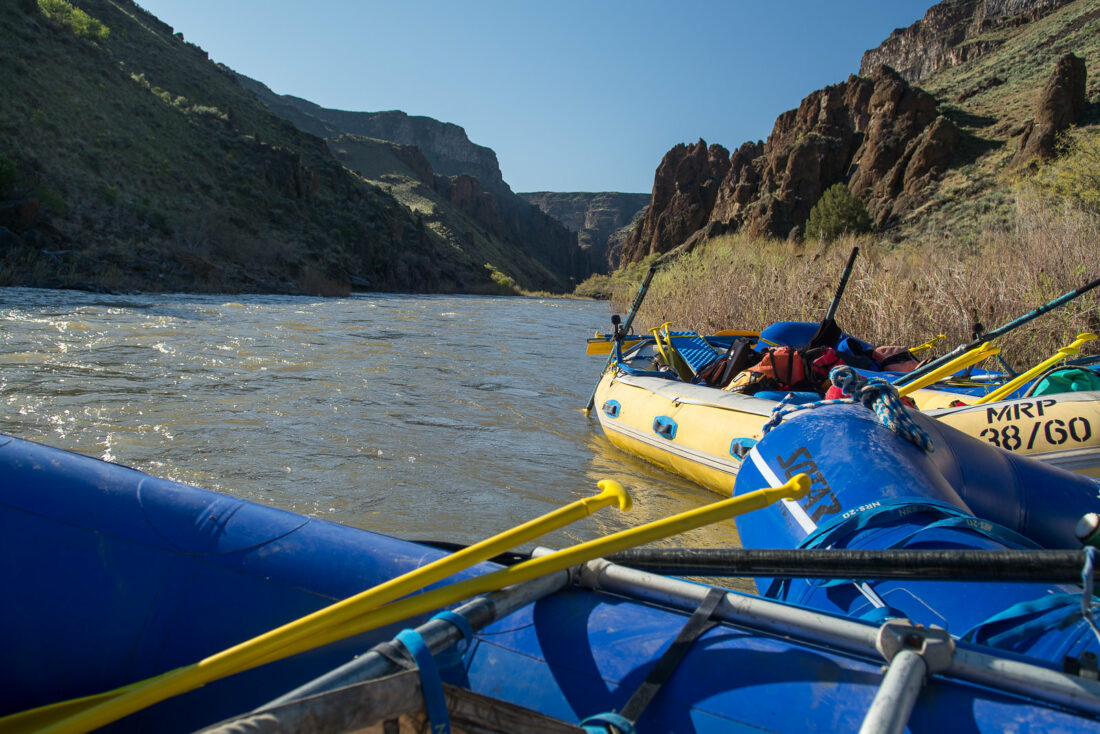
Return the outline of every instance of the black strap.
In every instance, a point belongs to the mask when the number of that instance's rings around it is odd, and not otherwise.
[[[728,356],[723,371],[716,384],[719,387],[723,387],[729,383],[733,376],[745,369],[748,365],[750,354],[755,354],[750,351],[750,342],[742,338],[738,338],[731,344],[732,354]]]
[[[834,319],[828,318],[821,322],[817,330],[805,347],[809,349],[824,346],[829,346],[836,347],[843,333],[837,324]]]
[[[673,642],[649,672],[645,680],[633,694],[619,714],[635,724],[646,708],[654,698],[662,686],[670,677],[694,641],[718,623],[709,619],[727,592],[712,586],[698,607],[681,630]]]

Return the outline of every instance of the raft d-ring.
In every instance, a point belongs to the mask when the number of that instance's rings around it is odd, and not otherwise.
[[[676,437],[677,425],[676,421],[669,417],[665,416],[657,416],[654,420],[652,428],[654,432],[664,438],[672,440]]]
[[[748,437],[741,437],[732,439],[730,447],[730,455],[737,459],[742,460],[747,456],[749,452],[756,443],[756,440]]]

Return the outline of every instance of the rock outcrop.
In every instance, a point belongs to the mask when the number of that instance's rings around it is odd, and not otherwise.
[[[1039,95],[1035,118],[1027,123],[1020,138],[1017,151],[1012,160],[1012,165],[1017,166],[1028,162],[1035,158],[1048,159],[1054,155],[1058,134],[1077,122],[1087,103],[1086,90],[1087,73],[1084,60],[1072,54],[1067,54],[1058,61],[1054,70]]]
[[[495,152],[491,149],[471,142],[462,127],[423,116],[412,116],[400,111],[364,112],[329,109],[291,95],[278,95],[262,83],[239,74],[234,74],[241,85],[254,93],[273,112],[302,130],[322,138],[331,138],[343,134],[363,136],[416,147],[422,151],[435,173],[446,176],[468,174],[478,179],[487,190],[496,193],[508,188],[503,180]]]
[[[945,0],[930,8],[922,19],[905,28],[896,29],[880,46],[865,52],[861,61],[860,76],[867,75],[883,64],[894,68],[907,82],[914,83],[940,69],[956,65],[979,57],[999,47],[1003,41],[989,33],[1002,28],[1026,24],[1046,15],[1073,0]]]
[[[725,161],[725,148],[700,141],[694,146],[678,145],[666,154],[656,173],[650,209],[628,238],[622,252],[622,263],[634,262],[653,252],[666,252],[704,238],[695,234],[702,231],[708,236],[739,229],[754,235],[785,237],[799,234],[813,206],[829,186],[842,181],[864,200],[876,228],[885,228],[919,204],[924,187],[946,168],[959,144],[959,132],[954,123],[939,114],[934,97],[908,83],[890,67],[879,67],[870,78],[854,77],[808,95],[797,108],[780,115],[767,142],[745,142]]]
[[[374,139],[394,144],[393,154],[412,170],[419,180],[430,186],[498,239],[506,240],[533,256],[565,286],[572,280],[581,280],[602,267],[580,248],[575,233],[514,193],[502,177],[495,152],[489,148],[472,143],[460,126],[426,117],[412,116],[400,111],[360,112],[329,109],[290,95],[278,95],[258,81],[235,73],[238,83],[252,92],[274,113],[303,131],[324,138],[335,146],[343,136]]]
[[[507,237],[506,227],[502,219],[496,197],[484,190],[477,178],[466,174],[460,174],[442,178],[436,182],[437,190],[448,199],[451,205],[469,216],[487,232],[497,237]]]
[[[604,272],[617,263],[622,244],[635,222],[642,214],[650,199],[649,194],[640,194],[609,192],[591,193],[583,192],[563,193],[555,192],[533,192],[517,194],[563,224],[571,231],[576,232],[579,246],[588,256],[595,271]]]
[[[722,181],[730,171],[729,151],[719,145],[708,146],[701,138],[694,146],[679,144],[666,154],[656,172],[650,205],[644,216],[622,245],[620,263],[636,262],[655,252],[666,252],[706,224],[713,208]]]
[[[879,68],[873,76],[874,86],[867,110],[869,117],[864,138],[852,161],[848,183],[851,190],[865,201],[874,226],[881,229],[914,207],[920,191],[931,178],[945,169],[959,142],[959,130],[953,122],[938,114],[936,102],[929,94],[908,84],[895,70],[885,66]]]

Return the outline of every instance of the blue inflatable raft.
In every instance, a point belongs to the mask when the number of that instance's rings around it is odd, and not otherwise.
[[[108,727],[113,731],[351,731],[390,721],[391,708],[363,706],[369,686],[390,685],[403,665],[418,668],[417,685],[433,730],[442,731],[438,716],[460,717],[463,696],[480,696],[475,707],[512,707],[478,731],[586,731],[609,731],[605,721],[636,732],[782,732],[871,730],[925,732],[1100,731],[1100,684],[1065,672],[1047,656],[998,651],[983,641],[958,640],[913,622],[950,617],[953,611],[931,616],[882,586],[876,593],[911,616],[912,621],[853,619],[854,603],[820,601],[844,586],[787,585],[783,593],[794,605],[597,561],[466,602],[449,615],[416,618],[218,681],[135,713]],[[4,633],[0,697],[0,731],[20,731],[11,714],[133,683],[197,660],[442,556],[439,550],[185,486],[97,460],[0,435],[0,580],[9,592],[0,610]],[[943,507],[978,506],[950,485],[971,470],[940,460],[954,451],[946,440],[931,457],[883,437],[864,409],[843,410],[845,448],[863,457],[868,475],[904,459],[890,486],[863,481],[849,496],[834,464],[805,436],[818,411],[783,423],[756,447],[773,472],[805,447],[829,483],[829,499],[804,500],[803,511],[822,527],[865,504],[913,498]],[[1014,463],[989,480],[1017,479],[994,509],[1015,503],[1034,479],[1058,503],[1077,503],[1064,514],[1095,506],[1095,486]],[[744,531],[755,541],[798,544],[807,535],[787,511],[764,511]],[[1059,513],[1036,514],[1028,504],[1011,529],[1045,543],[1060,533]],[[391,639],[402,625],[411,628],[431,653],[415,652],[416,667]],[[498,567],[488,562],[465,572],[469,577]],[[1004,592],[997,604],[1015,601],[1017,592]],[[761,473],[745,473],[745,482],[764,481]],[[839,511],[817,514],[835,498]],[[1078,648],[1076,628],[1064,647]],[[964,626],[986,613],[968,612]],[[987,591],[967,594],[975,605]],[[860,479],[848,469],[843,482]]]
[[[807,472],[814,483],[808,497],[737,518],[742,543],[746,548],[849,549],[915,549],[972,550],[1081,548],[1081,518],[1100,509],[1100,484],[1095,480],[996,448],[914,411],[907,413],[929,440],[925,448],[884,426],[875,413],[857,404],[829,404],[790,413],[753,447],[738,476],[734,493],[746,492],[792,473]],[[1080,586],[1027,582],[945,583],[941,581],[831,579],[757,579],[762,594],[803,606],[870,620],[902,616],[916,623],[941,626],[957,637],[981,642],[1060,664],[1099,652],[1098,637],[1083,614]]]

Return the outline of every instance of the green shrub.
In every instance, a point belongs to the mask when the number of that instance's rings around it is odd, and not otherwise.
[[[811,210],[807,223],[805,233],[808,238],[831,240],[845,234],[857,234],[869,232],[871,228],[870,219],[863,201],[849,190],[845,184],[838,183],[828,188]]]
[[[95,42],[103,42],[109,37],[110,31],[108,27],[100,21],[90,16],[82,10],[73,6],[66,0],[37,0],[39,8],[45,16],[69,30],[79,37]]]
[[[46,184],[41,184],[35,188],[34,194],[43,208],[60,213],[66,210],[67,204],[62,194]]]
[[[490,271],[490,276],[493,281],[498,287],[502,293],[509,294],[515,294],[519,292],[518,286],[512,278],[501,271],[490,263],[486,263],[485,268]]]
[[[1049,199],[1068,202],[1084,211],[1100,214],[1100,130],[1091,130],[1074,138],[1066,137],[1059,147],[1059,156],[1039,168],[1025,181]]]

